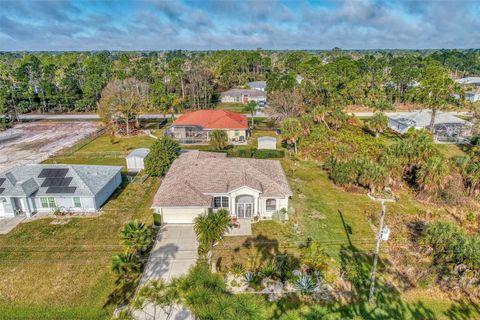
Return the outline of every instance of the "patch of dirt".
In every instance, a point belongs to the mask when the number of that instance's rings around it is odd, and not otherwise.
[[[38,122],[33,122],[17,124],[12,128],[0,133],[0,173],[17,165],[40,163],[62,149],[72,146],[81,140],[97,132],[99,128],[97,122],[63,122],[42,121]]]

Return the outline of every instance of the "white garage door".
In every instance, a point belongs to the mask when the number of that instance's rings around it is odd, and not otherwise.
[[[194,207],[192,208],[162,208],[161,213],[162,211],[162,222],[165,223],[190,224],[193,223],[195,218],[196,217],[204,212],[204,208],[198,207]]]
[[[1,201],[0,204],[0,217],[4,217],[5,216],[5,212],[3,203]]]

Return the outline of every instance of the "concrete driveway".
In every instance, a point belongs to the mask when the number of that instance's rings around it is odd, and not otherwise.
[[[178,277],[187,273],[190,267],[196,263],[197,257],[197,248],[198,246],[195,233],[192,224],[167,224],[162,226],[157,236],[155,244],[143,273],[141,281],[141,285],[152,279],[157,279],[161,278],[168,282],[172,279]],[[141,311],[135,312],[135,319],[177,319],[175,320],[194,319],[189,311],[181,306],[175,306],[170,316],[157,307],[156,314],[152,305],[148,305]]]
[[[142,282],[146,282],[150,279],[158,278],[162,278],[167,281],[187,273],[190,267],[195,264],[197,257],[197,242],[194,230],[192,224],[167,224],[162,226],[157,236],[156,241],[149,258],[142,277]]]
[[[0,218],[0,235],[9,233],[12,229],[13,229],[27,217],[23,216],[15,216],[17,217],[7,218]]]

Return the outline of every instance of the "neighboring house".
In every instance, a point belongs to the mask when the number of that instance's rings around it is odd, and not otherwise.
[[[138,172],[144,169],[144,161],[150,151],[148,148],[140,148],[134,150],[128,154],[126,158],[127,170],[130,172]]]
[[[263,91],[255,89],[239,89],[231,89],[220,94],[222,104],[223,103],[241,103],[246,104],[251,101],[255,101],[260,105],[264,105],[266,102],[266,93]]]
[[[480,101],[480,77],[465,77],[467,78],[463,78],[455,80],[457,83],[465,87],[465,99],[472,102]],[[460,97],[457,93],[456,97]],[[468,90],[468,89],[472,89],[473,90]]]
[[[213,130],[222,130],[226,132],[228,137],[229,143],[238,144],[245,144],[249,133],[247,119],[245,115],[225,110],[199,110],[183,114],[173,122],[173,124],[166,130],[165,134],[182,144],[208,144],[210,140],[210,135]]]
[[[228,158],[222,153],[203,152],[196,150],[184,153],[175,160],[157,192],[153,200],[152,209],[162,215],[162,221],[166,223],[193,223],[195,218],[199,215],[217,209],[224,208],[228,210],[231,216],[240,219],[271,219],[273,214],[283,209],[287,210],[289,198],[293,195],[279,160],[264,160],[245,158]]]
[[[267,85],[266,81],[253,81],[248,83],[249,88],[252,89],[259,90],[264,92],[266,91],[266,87]]]
[[[28,217],[37,212],[51,212],[58,208],[66,210],[84,212],[93,212],[98,210],[117,188],[121,182],[121,166],[74,165],[54,164],[33,164],[14,167],[0,174],[0,217],[12,217],[18,214],[24,214]]]
[[[436,140],[440,142],[463,142],[467,141],[471,135],[472,124],[468,121],[459,118],[449,113],[443,112],[437,112],[435,119],[434,131],[433,133]],[[398,113],[387,115],[389,119],[388,127],[398,133],[405,134],[410,128],[419,129],[429,129],[432,111],[430,110],[421,110],[413,112]]]
[[[466,92],[465,95],[465,99],[469,101],[474,102],[480,101],[480,92]]]
[[[262,136],[257,139],[257,149],[266,149],[275,150],[276,148],[276,139],[275,137],[267,136]]]

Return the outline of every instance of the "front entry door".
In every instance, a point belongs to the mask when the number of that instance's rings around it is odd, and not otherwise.
[[[253,209],[253,205],[249,203],[238,203],[237,206],[237,217],[240,218],[250,218],[252,217]]]

